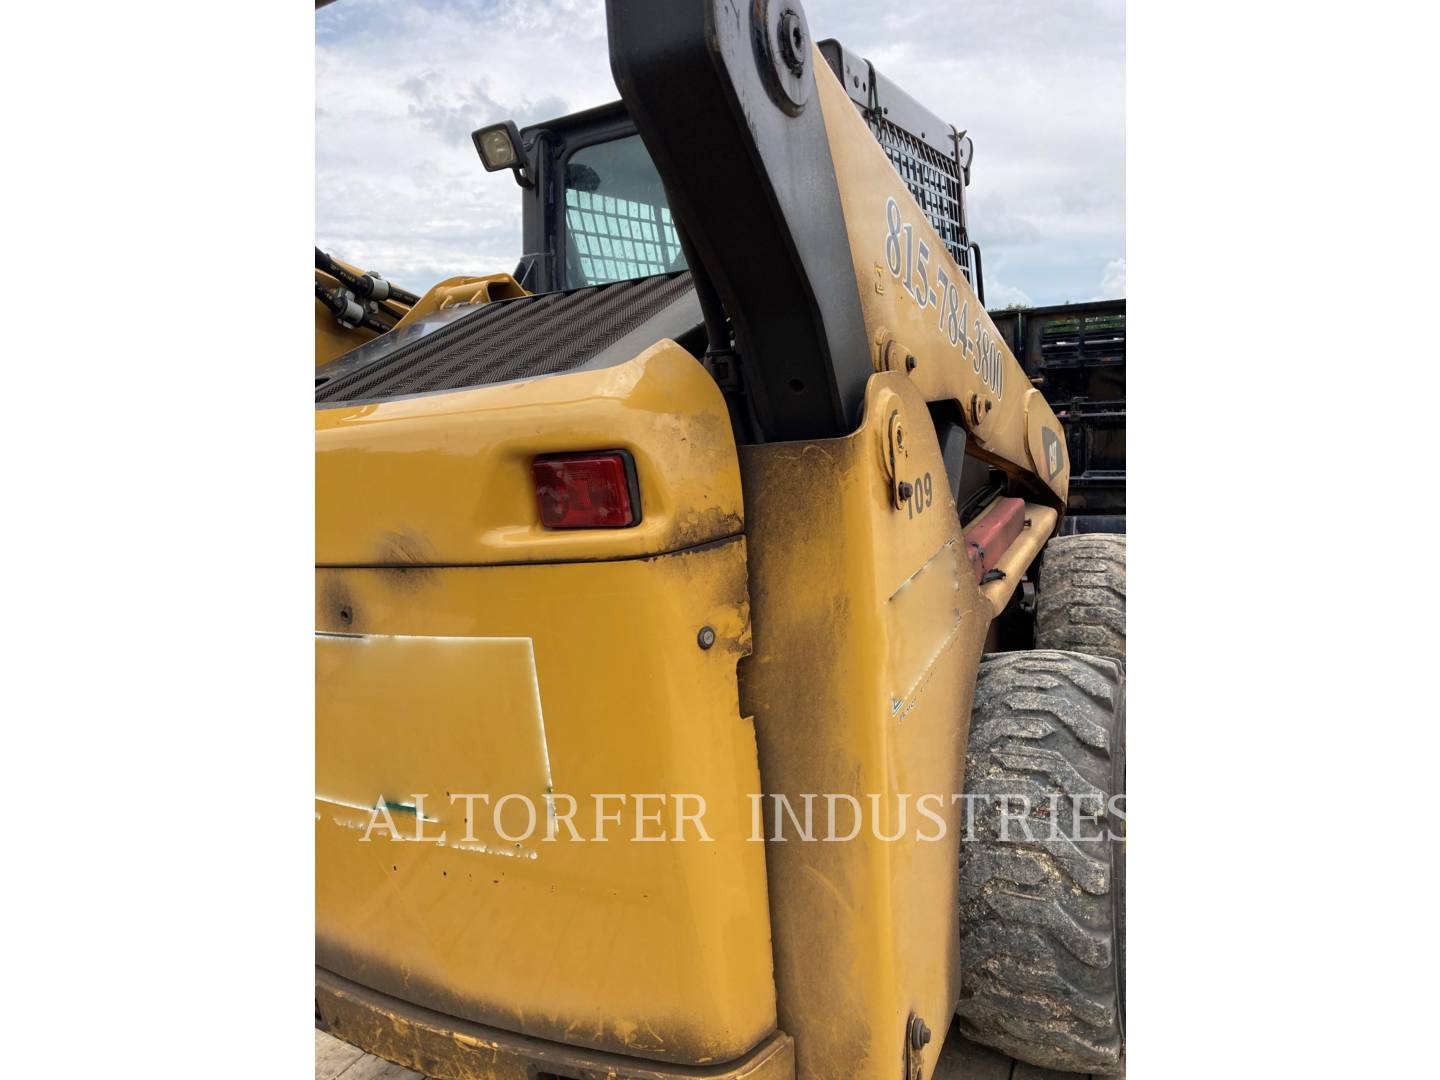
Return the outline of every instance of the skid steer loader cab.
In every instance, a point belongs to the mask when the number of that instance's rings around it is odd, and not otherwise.
[[[928,1077],[961,993],[959,837],[969,716],[981,655],[1064,509],[1069,467],[1059,425],[986,316],[963,207],[971,144],[834,41],[813,45],[799,4],[609,0],[610,61],[624,101],[522,130],[501,122],[476,133],[486,168],[513,169],[524,195],[524,255],[509,284],[479,296],[454,278],[421,297],[400,325],[317,369],[317,1022],[349,1041],[431,1075],[515,1077]],[[841,810],[837,836],[775,841],[780,796],[798,809],[827,794]],[[931,792],[934,827],[905,826],[905,800]]]
[[[531,291],[542,292],[677,271],[687,265],[660,176],[622,101],[515,130],[508,164],[524,189],[522,239],[525,252],[513,276]],[[969,237],[964,216],[973,140],[923,107],[839,42],[821,41],[819,50],[856,105],[983,303],[979,248]],[[705,131],[691,132],[695,154],[706,153]],[[477,148],[483,132],[510,125],[496,125],[476,131]]]
[[[524,189],[522,229],[523,255],[514,275],[527,289],[543,292],[672,273],[688,268],[661,178],[622,102],[615,103],[528,127],[518,132],[525,171],[532,183]]]

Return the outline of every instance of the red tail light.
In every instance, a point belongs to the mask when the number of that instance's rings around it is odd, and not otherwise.
[[[638,492],[629,456],[621,451],[543,456],[535,459],[532,465],[542,525],[548,528],[621,528],[636,525],[640,520]]]

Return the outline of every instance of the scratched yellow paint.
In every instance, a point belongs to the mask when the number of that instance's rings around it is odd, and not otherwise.
[[[755,716],[765,790],[797,799],[807,791],[877,797],[858,836],[846,843],[774,843],[767,849],[781,1028],[795,1038],[798,1075],[809,1080],[838,1076],[892,1080],[900,1075],[905,1027],[912,1012],[943,1034],[958,995],[958,808],[947,801],[936,807],[948,829],[944,841],[919,841],[909,809],[909,831],[897,842],[877,840],[872,823],[876,810],[881,837],[900,832],[898,794],[960,792],[971,689],[990,614],[966,562],[953,556],[963,542],[948,484],[932,486],[933,498],[924,512],[895,508],[885,466],[887,420],[897,407],[905,420],[908,473],[944,477],[939,448],[920,393],[901,373],[883,373],[870,379],[864,424],[848,438],[742,447],[755,651],[745,666],[743,708]],[[932,1069],[939,1039],[924,1052]]]
[[[377,819],[381,825],[466,851],[527,858],[537,857],[538,843],[522,838],[538,816],[543,827],[552,789],[551,769],[532,640],[527,637],[368,635],[318,635],[316,739],[323,752],[316,756],[316,811],[344,828],[368,828],[378,798],[396,812]],[[516,796],[503,806],[499,825],[481,802],[463,795],[492,793]]]

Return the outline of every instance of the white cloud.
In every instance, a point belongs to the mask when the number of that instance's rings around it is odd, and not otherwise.
[[[1126,293],[1126,259],[1122,257],[1107,263],[1102,278],[1099,299],[1115,298],[1124,297]]]
[[[1032,299],[1022,290],[990,278],[985,284],[985,296],[986,306],[992,310],[1015,306],[1029,307],[1034,305]]]
[[[467,134],[488,121],[511,118],[522,124],[617,99],[609,68],[603,0],[345,0],[317,12],[317,244],[418,289],[451,274],[512,269],[520,254],[520,193],[509,174],[483,172]],[[817,37],[837,37],[946,119],[969,131],[975,143],[970,216],[971,230],[984,249],[992,305],[1005,293],[1047,303],[1086,298],[1124,257],[1124,9],[1119,0],[968,0],[964,3],[915,1],[884,10],[869,0],[806,0],[807,17]]]

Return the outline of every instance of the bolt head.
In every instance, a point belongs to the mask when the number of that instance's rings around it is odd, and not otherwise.
[[[911,1036],[912,1046],[916,1049],[921,1049],[931,1041],[931,1032],[926,1023],[920,1017],[914,1017],[911,1028]]]
[[[789,68],[797,75],[803,71],[805,51],[805,37],[804,28],[797,13],[792,10],[785,10],[779,20],[778,33],[782,56]]]
[[[907,372],[913,372],[917,365],[917,361],[913,354],[907,354],[905,361],[905,368]]]
[[[901,500],[909,500],[913,494],[913,485],[907,481],[900,481],[897,487],[897,493]]]
[[[701,628],[697,636],[697,643],[702,650],[709,650],[715,643],[717,638],[715,630],[711,627],[707,625]]]

